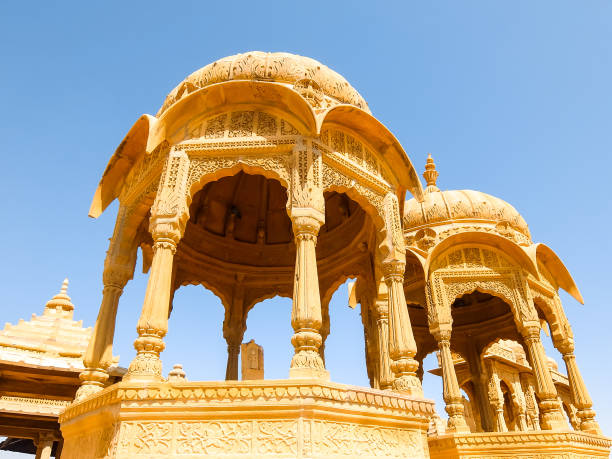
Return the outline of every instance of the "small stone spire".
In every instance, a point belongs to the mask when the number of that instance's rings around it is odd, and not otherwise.
[[[67,291],[69,282],[69,278],[65,278],[62,284],[62,286],[60,290],[60,294],[67,295]]]
[[[436,169],[434,161],[430,153],[429,152],[427,159],[425,169],[423,176],[427,183],[426,192],[431,192],[440,191],[436,184],[436,181],[439,174]]]
[[[168,380],[171,381],[186,381],[186,374],[183,368],[182,364],[175,364],[172,369],[168,374]]]
[[[74,306],[71,301],[71,298],[67,294],[67,292],[69,281],[67,277],[63,282],[59,293],[46,303],[44,313],[46,315],[55,315],[67,318],[72,319],[73,315]]]

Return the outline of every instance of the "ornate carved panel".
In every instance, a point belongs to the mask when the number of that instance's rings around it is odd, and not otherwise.
[[[237,110],[210,116],[200,116],[185,123],[173,132],[170,136],[170,143],[175,144],[186,141],[194,142],[198,141],[203,143],[228,139],[256,138],[273,140],[290,136],[295,137],[301,133],[287,120],[268,112],[257,110]]]
[[[527,288],[527,282],[520,267],[514,263],[500,252],[492,248],[474,247],[456,247],[448,250],[432,262],[432,270],[431,279],[433,303],[436,309],[430,313],[430,326],[436,326],[440,323],[451,323],[451,306],[454,300],[465,294],[471,293],[477,290],[497,296],[509,304],[518,327],[528,321],[537,321],[537,315]]]

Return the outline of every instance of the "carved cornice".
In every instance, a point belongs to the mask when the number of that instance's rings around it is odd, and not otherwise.
[[[516,432],[476,433],[446,435],[428,439],[431,452],[453,447],[462,448],[484,448],[497,450],[506,448],[514,450],[519,447],[528,448],[531,452],[540,449],[555,449],[562,445],[576,445],[608,449],[612,444],[612,440],[602,436],[575,431],[571,432],[539,431],[522,431]]]
[[[434,402],[420,398],[414,398],[399,393],[326,382],[275,380],[263,381],[199,382],[165,382],[150,384],[145,387],[127,382],[117,383],[86,399],[72,404],[60,415],[60,423],[65,423],[85,413],[107,406],[119,403],[126,403],[130,406],[174,406],[187,403],[193,406],[225,406],[229,403],[246,404],[253,402],[261,403],[272,402],[276,404],[291,403],[310,403],[315,402],[332,407],[359,407],[402,416],[410,415],[422,420],[428,419],[434,412]]]
[[[15,412],[31,414],[57,416],[72,402],[65,400],[59,400],[35,398],[1,395],[0,398],[0,410],[4,412]]]

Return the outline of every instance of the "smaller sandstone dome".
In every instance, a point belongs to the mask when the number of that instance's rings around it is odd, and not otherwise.
[[[413,198],[406,201],[404,211],[404,226],[406,232],[413,232],[423,228],[457,224],[469,226],[478,223],[492,224],[500,233],[510,235],[517,231],[519,239],[531,240],[530,234],[527,224],[523,218],[513,206],[503,200],[479,191],[469,190],[458,190],[440,191],[436,184],[438,173],[431,155],[429,155],[424,176],[428,185],[425,191],[423,203]]]
[[[519,363],[525,363],[527,360],[525,351],[522,345],[516,341],[512,340],[504,340],[505,345],[510,349],[511,349],[515,357],[515,361]]]
[[[214,84],[230,81],[270,81],[286,84],[299,93],[315,108],[327,108],[334,105],[343,104],[353,105],[369,113],[368,105],[364,99],[348,82],[344,77],[314,59],[289,53],[252,51],[222,58],[194,72],[182,81],[167,97],[157,115],[159,116],[175,103],[191,93]]]

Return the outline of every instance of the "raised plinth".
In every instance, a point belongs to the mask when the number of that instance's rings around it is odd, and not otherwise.
[[[68,407],[60,417],[61,428],[64,439],[62,459],[125,458],[266,458],[350,458],[428,458],[426,430],[435,406],[432,401],[414,398],[391,392],[315,380],[270,380],[265,381],[193,382],[161,382],[143,386],[121,382]]]
[[[602,457],[608,458],[612,441],[606,437],[574,431],[528,431],[520,432],[457,434],[451,434],[429,437],[428,441],[430,454],[432,459],[442,458],[447,459],[488,458],[520,458],[581,459]]]

